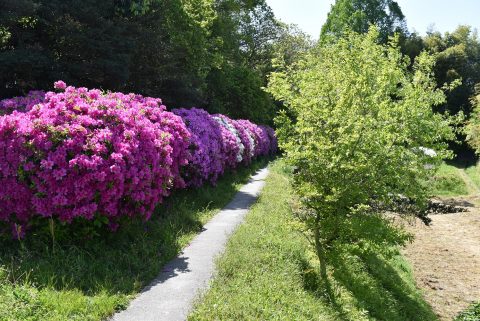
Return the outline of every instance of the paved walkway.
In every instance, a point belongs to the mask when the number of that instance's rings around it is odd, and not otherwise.
[[[204,291],[208,288],[209,282],[213,275],[215,267],[214,261],[217,256],[222,253],[229,236],[242,221],[250,206],[256,201],[268,175],[268,168],[259,170],[248,183],[241,188],[232,201],[209,222],[204,227],[204,231],[191,242],[177,258],[166,264],[160,275],[133,300],[127,309],[113,316],[112,321],[182,321],[186,319],[193,305],[194,300]]]

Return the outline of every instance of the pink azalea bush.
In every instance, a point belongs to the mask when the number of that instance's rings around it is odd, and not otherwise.
[[[0,117],[0,216],[0,220],[11,222],[20,221],[22,224],[28,221],[33,212],[32,202],[31,201],[33,194],[31,189],[23,174],[23,166],[27,163],[27,159],[33,156],[33,152],[27,148],[28,140],[26,133],[32,131],[32,122],[28,121],[22,113],[14,112],[14,114]]]
[[[24,97],[16,97],[0,101],[0,115],[9,114],[14,111],[21,111],[25,112],[30,110],[33,106],[44,101],[45,99],[45,92],[41,91],[31,91]]]
[[[176,188],[201,185],[206,182],[214,184],[224,171],[236,167],[239,163],[248,164],[254,157],[275,153],[276,141],[273,129],[265,126],[258,126],[246,120],[236,121],[222,115],[211,115],[201,109],[179,109],[168,112],[160,99],[145,97],[139,95],[105,92],[95,89],[67,87],[63,81],[55,82],[56,92],[41,93],[34,92],[23,98],[16,98],[0,101],[0,107],[5,113],[0,120],[0,220],[11,226],[13,236],[20,239],[33,221],[43,218],[51,218],[68,224],[78,218],[86,220],[100,220],[115,229],[122,218],[136,216],[148,220],[157,205]]]
[[[156,205],[166,196],[173,185],[184,186],[183,180],[179,177],[180,167],[187,164],[187,148],[190,136],[180,118],[166,111],[160,100],[131,94],[108,93],[80,88],[67,87],[63,93],[48,92],[44,103],[39,104],[24,114],[15,112],[11,115],[2,117],[0,125],[0,162],[2,169],[0,184],[11,186],[0,191],[0,219],[21,224],[27,223],[32,215],[57,218],[68,223],[79,216],[91,221],[97,215],[105,216],[114,225],[120,216],[140,215],[148,220]],[[22,200],[15,200],[16,191],[22,191]]]

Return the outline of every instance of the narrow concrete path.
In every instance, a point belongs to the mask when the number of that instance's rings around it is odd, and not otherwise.
[[[213,275],[215,267],[214,261],[217,256],[223,252],[229,236],[243,220],[250,206],[256,201],[268,175],[268,168],[263,168],[251,177],[250,181],[240,189],[231,202],[204,226],[204,231],[195,238],[177,258],[165,265],[160,275],[133,300],[127,309],[114,315],[110,320],[115,321],[181,321],[186,320],[194,301],[202,292],[206,290]]]

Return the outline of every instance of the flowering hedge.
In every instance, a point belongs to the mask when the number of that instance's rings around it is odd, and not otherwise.
[[[191,134],[189,150],[191,155],[189,164],[185,167],[184,175],[189,185],[198,186],[202,185],[205,181],[209,181],[214,184],[218,178],[224,171],[225,160],[227,151],[222,141],[222,133],[221,126],[205,111],[201,109],[193,108],[191,109],[176,109],[171,111],[181,117]]]
[[[225,171],[250,162],[252,158],[276,152],[276,139],[272,129],[265,126],[258,126],[246,120],[234,121],[223,115],[211,115],[201,109],[179,109],[168,112],[160,99],[145,97],[139,95],[105,92],[94,89],[68,87],[60,81],[54,84],[57,92],[33,92],[27,96],[0,101],[0,129],[0,220],[10,226],[15,237],[22,237],[26,229],[38,218],[51,218],[70,223],[77,218],[107,223],[112,229],[116,229],[121,218],[139,215],[145,220],[149,219],[156,205],[174,189],[200,185],[206,182],[214,184]]]

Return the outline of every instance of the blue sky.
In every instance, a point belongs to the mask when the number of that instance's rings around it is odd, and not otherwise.
[[[408,27],[410,31],[415,30],[423,35],[431,25],[434,25],[434,29],[442,32],[449,31],[453,31],[458,25],[463,24],[471,25],[480,31],[480,0],[397,0],[402,10],[406,17]],[[336,0],[267,0],[267,2],[272,8],[277,18],[287,23],[294,23],[314,38],[318,38],[321,27],[325,21],[331,5]]]

